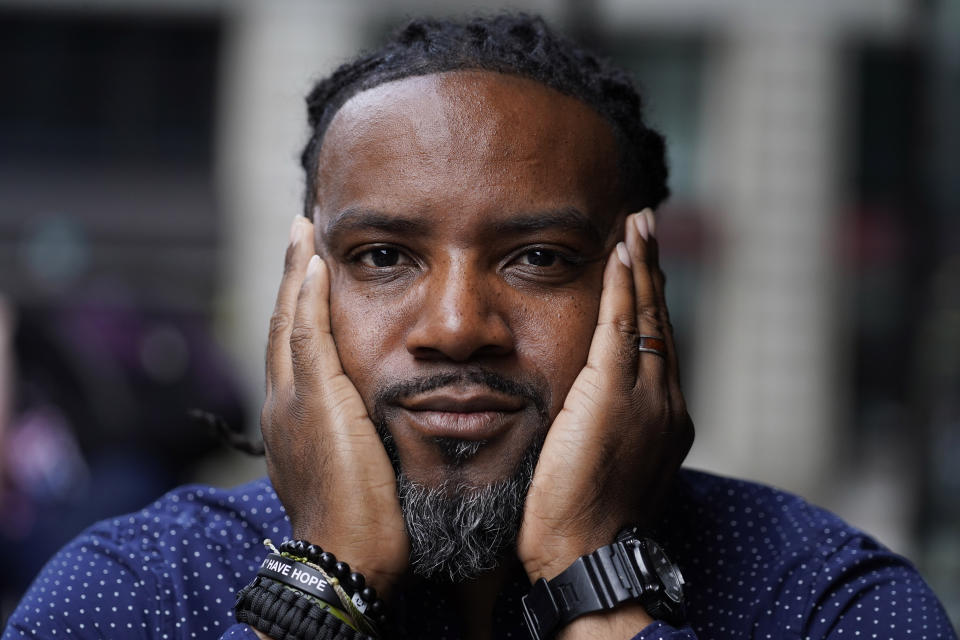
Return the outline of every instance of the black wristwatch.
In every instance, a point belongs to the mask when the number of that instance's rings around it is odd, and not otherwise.
[[[579,558],[568,568],[550,581],[541,578],[533,586],[529,594],[522,598],[524,619],[533,640],[544,640],[551,637],[556,629],[587,613],[611,609],[627,602],[638,601],[652,618],[677,625],[685,618],[683,588],[684,580],[677,566],[669,560],[661,547],[651,539],[639,537],[634,527],[622,530],[615,542]]]

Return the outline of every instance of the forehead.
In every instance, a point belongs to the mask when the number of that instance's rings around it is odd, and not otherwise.
[[[328,127],[318,159],[318,191],[315,213],[321,219],[351,206],[390,211],[400,208],[426,212],[438,209],[498,215],[521,209],[574,207],[595,218],[612,218],[617,212],[617,145],[610,125],[588,105],[530,79],[484,71],[457,71],[408,78],[380,85],[355,96],[345,103]]]

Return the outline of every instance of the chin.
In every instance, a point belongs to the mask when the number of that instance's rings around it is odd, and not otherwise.
[[[482,442],[460,440],[446,442],[436,447],[427,464],[400,464],[399,469],[408,481],[426,488],[450,492],[469,493],[510,481],[518,476],[532,476],[532,468],[526,468],[531,463],[535,466],[536,458],[531,458],[528,452],[511,451],[506,454]]]
[[[459,440],[436,443],[437,455],[445,460],[426,471],[415,466],[407,472],[401,464],[393,438],[388,434],[384,442],[398,475],[398,492],[411,546],[411,565],[415,574],[428,579],[449,582],[465,582],[495,568],[515,544],[522,519],[526,497],[543,443],[543,436],[528,443],[515,463],[505,467],[502,453],[492,446]]]
[[[478,482],[470,461],[441,473],[439,482],[422,483],[401,472],[398,477],[398,492],[411,546],[411,563],[414,573],[427,579],[458,583],[473,579],[495,568],[515,544],[522,521],[526,497],[533,475],[542,441],[531,444],[511,473],[498,473],[492,481]]]

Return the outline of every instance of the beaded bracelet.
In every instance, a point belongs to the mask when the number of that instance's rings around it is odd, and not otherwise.
[[[366,584],[365,578],[361,573],[353,571],[346,562],[338,561],[333,553],[325,551],[319,546],[300,540],[286,540],[279,545],[280,553],[295,560],[305,560],[315,564],[339,580],[340,584],[348,594],[351,602],[361,614],[371,622],[382,627],[388,621],[384,601],[378,597],[375,588]]]

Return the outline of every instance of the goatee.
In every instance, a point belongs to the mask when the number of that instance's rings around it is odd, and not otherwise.
[[[529,447],[513,474],[507,478],[479,487],[446,483],[431,488],[411,481],[403,472],[398,475],[398,492],[411,546],[411,565],[415,574],[429,579],[450,581],[456,583],[470,580],[495,567],[503,555],[514,546],[522,520],[525,502],[543,440],[539,437]]]
[[[544,385],[535,385],[527,381],[510,380],[494,372],[480,368],[394,383],[377,394],[372,418],[397,474],[399,498],[411,547],[410,563],[415,574],[433,580],[464,582],[496,567],[501,558],[514,546],[522,520],[525,502],[549,423]],[[528,399],[538,414],[540,425],[535,438],[530,442],[520,461],[508,477],[482,486],[452,481],[429,487],[411,480],[402,470],[396,445],[387,426],[386,407],[399,398],[460,383],[465,381]],[[455,469],[469,463],[488,443],[448,438],[435,438],[434,443],[443,454],[450,468]]]

